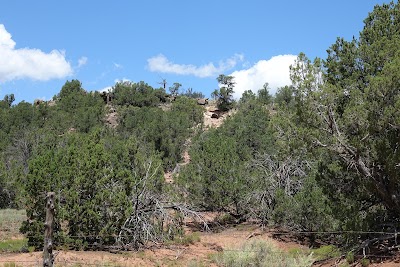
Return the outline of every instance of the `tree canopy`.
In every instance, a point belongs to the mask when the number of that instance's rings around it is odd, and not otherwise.
[[[220,88],[213,91],[212,96],[216,99],[218,108],[223,111],[226,111],[232,108],[234,103],[233,95],[234,91],[234,84],[235,86],[234,77],[232,76],[227,76],[222,74],[217,77],[218,84],[220,85]]]

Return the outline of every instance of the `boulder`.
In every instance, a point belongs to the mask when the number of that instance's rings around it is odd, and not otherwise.
[[[197,104],[202,105],[207,105],[208,103],[208,98],[198,98],[197,100]]]
[[[218,119],[219,118],[219,114],[217,113],[212,113],[211,118]]]
[[[34,105],[37,106],[38,106],[42,103],[44,103],[44,101],[40,99],[35,99],[34,101]]]

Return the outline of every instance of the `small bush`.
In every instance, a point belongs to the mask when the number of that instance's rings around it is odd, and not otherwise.
[[[339,249],[332,245],[329,245],[325,246],[321,246],[320,248],[314,249],[312,250],[317,261],[318,260],[322,260],[339,257],[341,255],[341,251],[340,253]]]
[[[0,244],[0,252],[20,252],[25,248],[26,250],[27,244],[27,239],[18,239],[14,240],[9,240],[1,241]]]
[[[273,245],[264,241],[254,241],[245,244],[240,250],[228,250],[216,256],[214,260],[218,266],[235,267],[247,266],[272,267],[284,266],[289,267],[305,267],[312,266],[314,261],[312,255],[297,254],[297,255],[293,257],[277,248]]]
[[[184,245],[188,245],[196,243],[196,242],[200,242],[200,238],[199,233],[192,233],[190,234],[184,235],[175,237],[171,242],[171,243],[175,244]]]
[[[350,251],[350,252],[347,253],[346,258],[347,262],[350,264],[354,263],[355,260],[354,253]]]
[[[215,218],[215,222],[221,225],[225,225],[235,223],[235,219],[231,214],[227,213],[223,213],[221,214],[220,214]]]
[[[363,267],[368,267],[370,264],[370,260],[366,258],[363,258],[360,262],[362,266]]]

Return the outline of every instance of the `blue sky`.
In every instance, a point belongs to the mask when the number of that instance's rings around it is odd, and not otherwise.
[[[100,90],[114,85],[117,80],[144,81],[154,87],[159,87],[163,78],[168,81],[167,87],[176,82],[182,83],[182,89],[192,88],[208,96],[218,86],[216,78],[219,74],[234,75],[237,83],[235,95],[240,96],[244,89],[256,91],[267,81],[273,92],[279,87],[288,83],[288,67],[301,51],[309,57],[326,57],[326,50],[340,36],[348,40],[359,34],[363,26],[363,21],[374,6],[389,1],[371,0],[302,1],[292,0],[269,1],[265,0],[236,1],[232,0],[204,0],[200,1],[164,0],[131,1],[127,0],[106,1],[48,0],[28,1],[14,0],[2,2],[0,10],[0,99],[6,94],[14,93],[17,102],[24,100],[30,102],[38,98],[48,100],[58,93],[66,80],[79,79],[87,91]]]

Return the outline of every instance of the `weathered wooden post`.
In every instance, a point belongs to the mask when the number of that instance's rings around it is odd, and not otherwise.
[[[43,266],[46,267],[52,267],[54,262],[54,257],[52,252],[53,248],[53,242],[52,238],[53,232],[54,219],[55,207],[55,193],[53,192],[49,192],[47,193],[46,202],[46,212],[45,231],[44,240],[43,261]]]

